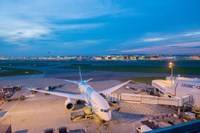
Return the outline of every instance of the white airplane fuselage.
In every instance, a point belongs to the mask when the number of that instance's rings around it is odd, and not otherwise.
[[[90,106],[95,114],[103,120],[107,121],[111,120],[111,112],[110,107],[108,103],[105,99],[104,97],[103,97],[97,92],[89,85],[86,82],[82,81],[80,82],[79,83],[79,87],[80,91],[85,98],[85,102],[86,102],[88,106]]]
[[[78,89],[80,90],[81,94],[73,94],[65,92],[60,92],[43,90],[39,89],[32,88],[28,88],[29,90],[38,92],[45,93],[58,96],[67,98],[66,102],[65,103],[65,107],[68,109],[73,109],[75,101],[76,100],[82,100],[86,102],[86,106],[92,107],[91,108],[93,113],[94,113],[101,119],[107,121],[111,120],[111,110],[109,105],[106,99],[101,95],[100,94],[106,95],[110,94],[114,91],[129,83],[129,81],[122,83],[107,89],[100,92],[96,92],[89,84],[88,86],[88,82],[92,80],[93,78],[87,80],[83,80],[82,77],[81,72],[79,67],[79,71],[80,81],[69,80],[65,80],[65,81],[78,85]]]

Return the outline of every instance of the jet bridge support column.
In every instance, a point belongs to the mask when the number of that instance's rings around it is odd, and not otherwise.
[[[180,115],[181,111],[181,107],[179,105],[178,108],[178,113],[176,114]]]
[[[156,88],[154,86],[154,96],[158,95],[156,93]]]

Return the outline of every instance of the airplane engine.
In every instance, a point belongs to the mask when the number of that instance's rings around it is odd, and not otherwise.
[[[69,110],[73,110],[75,102],[75,101],[69,98],[65,101],[65,107]]]

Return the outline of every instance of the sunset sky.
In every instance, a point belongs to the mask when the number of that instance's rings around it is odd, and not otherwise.
[[[112,0],[30,0],[0,0],[0,56],[27,56],[68,55],[96,55],[119,54],[200,54],[200,0]]]

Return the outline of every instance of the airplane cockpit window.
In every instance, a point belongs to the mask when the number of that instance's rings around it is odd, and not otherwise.
[[[101,109],[101,112],[109,112],[110,109]]]

